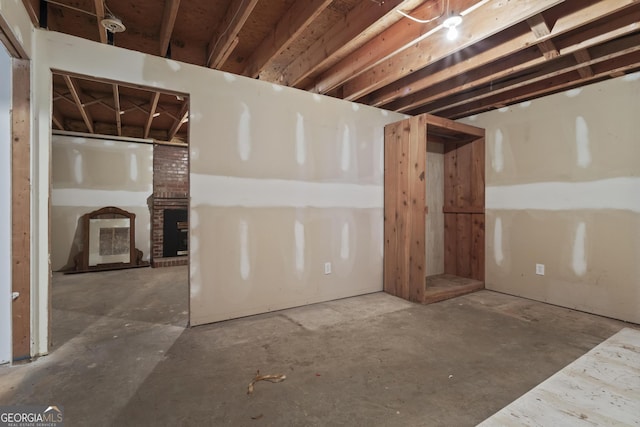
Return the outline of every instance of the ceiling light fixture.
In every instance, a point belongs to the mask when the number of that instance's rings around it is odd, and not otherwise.
[[[105,18],[101,20],[101,24],[106,30],[112,32],[110,33],[115,33],[124,32],[126,29],[125,25],[122,23],[121,19],[111,14],[105,16]]]
[[[101,21],[101,25],[108,31],[115,34],[115,33],[124,32],[126,28],[121,19],[114,15],[105,2],[104,1],[104,6],[107,12],[107,13]]]
[[[443,22],[442,26],[447,29],[447,40],[454,40],[458,37],[458,32],[457,27],[461,24],[463,19],[460,14],[453,13]]]
[[[457,27],[462,23],[464,14],[468,13],[490,0],[482,0],[475,5],[459,14],[460,13],[451,12],[450,7],[450,0],[447,0],[445,10],[437,16],[427,20],[418,19],[400,10],[396,10],[399,14],[416,22],[423,24],[428,23],[440,18],[446,14],[448,17],[438,26],[429,31],[427,35],[431,34],[442,28],[447,29],[447,40],[455,40],[458,35],[458,31]],[[445,0],[441,0],[441,4],[444,4]],[[421,37],[426,37],[426,35]]]

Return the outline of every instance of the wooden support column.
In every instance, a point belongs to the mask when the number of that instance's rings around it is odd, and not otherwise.
[[[426,191],[426,126],[425,115],[421,115],[385,126],[385,180],[384,187],[385,195],[384,242],[385,249],[384,258],[384,292],[415,302],[423,303],[425,288],[425,225],[424,214]]]
[[[13,76],[11,129],[12,139],[12,204],[11,208],[12,222],[12,292],[18,294],[17,298],[12,301],[12,309],[13,361],[22,360],[31,358],[30,343],[31,339],[30,322],[30,193],[30,61],[21,59],[12,59]]]

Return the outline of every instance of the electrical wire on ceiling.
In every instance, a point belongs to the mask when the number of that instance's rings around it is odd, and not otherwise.
[[[96,17],[98,16],[95,13],[88,11],[69,5],[57,2],[58,1],[50,0],[44,0],[48,3],[63,7],[83,13]]]
[[[230,20],[228,25],[226,29],[220,34],[209,55],[206,62],[207,66],[209,65],[214,53],[217,46],[224,35],[226,35],[238,15],[243,8],[245,1],[246,0],[242,0],[239,5],[232,19]]]
[[[100,21],[104,28],[113,33],[118,32],[123,32],[126,28],[120,19],[116,17],[105,2],[102,2],[108,14]],[[83,9],[66,4],[58,2],[54,0],[45,0],[46,2],[62,7],[67,8],[72,10],[90,15],[94,17],[98,18],[97,14]]]
[[[447,17],[442,23],[428,32],[428,34],[423,36],[422,38],[433,33],[442,28],[447,29],[447,39],[454,40],[458,37],[458,31],[457,27],[462,23],[463,17],[492,0],[480,0],[475,4],[460,13],[452,12],[450,5],[450,0],[446,0],[446,8],[437,16],[427,20],[418,19],[400,10],[395,10],[401,15],[416,22],[423,24],[434,21],[446,15]],[[444,0],[442,0],[440,4],[444,4]]]
[[[423,24],[427,23],[432,22],[442,17],[445,13],[445,9],[441,7],[442,11],[439,15],[429,19],[425,20],[417,18],[414,17],[403,11],[399,9],[397,11],[399,14],[418,23]],[[441,6],[443,5],[445,0],[441,0],[440,2]],[[449,1],[451,0],[447,0],[447,10],[449,7]]]

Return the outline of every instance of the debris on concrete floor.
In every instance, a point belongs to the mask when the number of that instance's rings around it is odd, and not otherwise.
[[[284,381],[286,379],[286,375],[282,374],[261,375],[258,369],[253,380],[249,383],[248,388],[247,394],[250,395],[254,392],[254,384],[259,381],[267,381],[275,383]]]

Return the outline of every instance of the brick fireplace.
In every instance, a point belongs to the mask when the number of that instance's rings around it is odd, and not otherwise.
[[[188,244],[182,241],[188,237],[188,227],[186,221],[189,203],[188,195],[189,193],[188,148],[154,144],[153,165],[154,170],[153,181],[153,194],[150,199],[151,221],[151,266],[156,267],[164,267],[188,264],[188,251],[183,246]],[[165,218],[173,223],[165,224]],[[177,243],[172,239],[179,239]],[[177,230],[172,229],[177,226]]]

